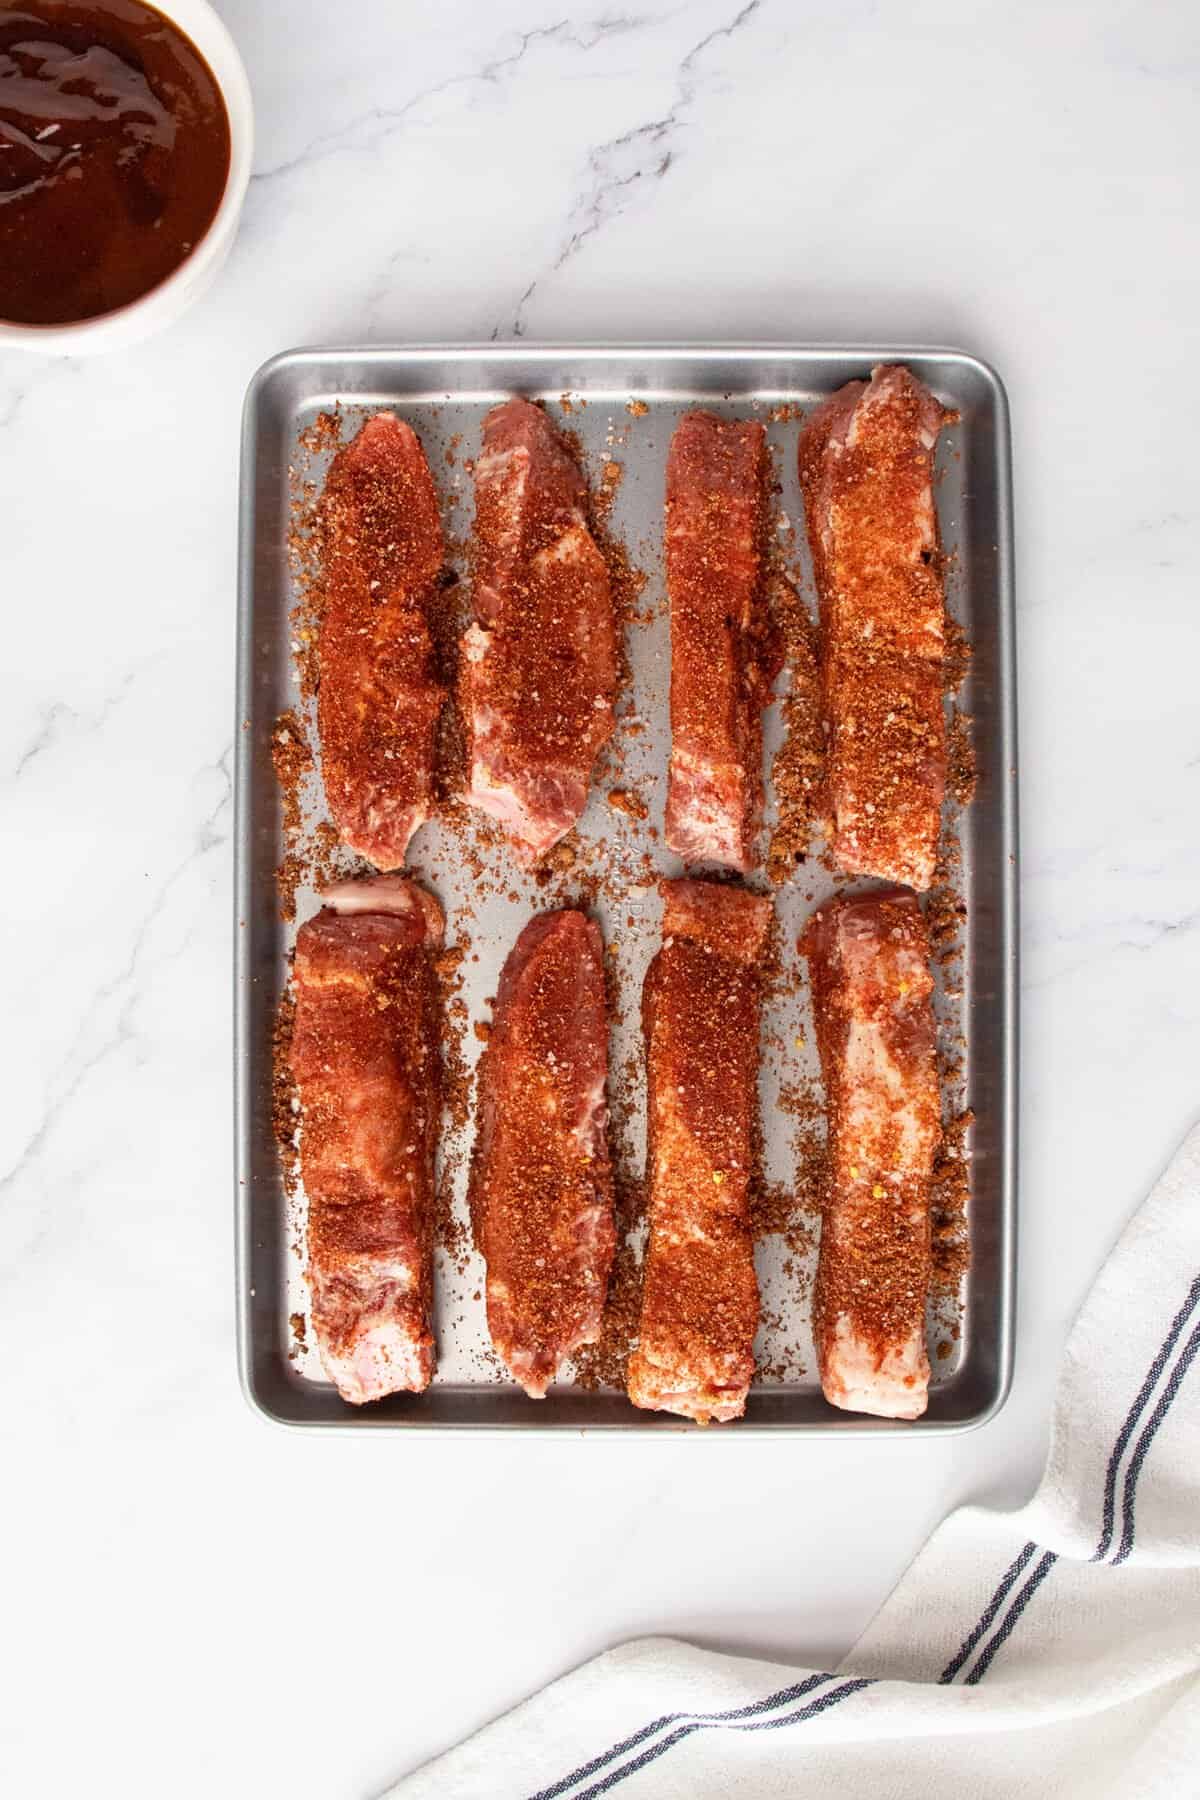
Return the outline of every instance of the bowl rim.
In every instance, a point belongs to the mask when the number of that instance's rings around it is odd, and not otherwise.
[[[0,318],[0,351],[11,347],[65,353],[77,349],[102,347],[103,339],[111,339],[114,346],[133,341],[177,317],[203,289],[205,276],[214,271],[232,242],[249,184],[253,151],[254,127],[252,94],[242,58],[230,31],[209,0],[141,0],[185,35],[208,66],[225,106],[230,134],[229,166],[221,197],[205,232],[172,272],[144,293],[116,308],[78,320],[43,325]]]

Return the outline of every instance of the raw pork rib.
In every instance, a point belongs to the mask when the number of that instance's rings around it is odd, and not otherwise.
[[[411,836],[431,814],[435,731],[446,694],[436,675],[427,613],[443,566],[444,548],[437,500],[424,454],[413,430],[386,411],[371,418],[335,458],[323,496],[325,602],[319,638],[319,727],[323,778],[330,812],[344,842],[380,869],[401,868]]]
[[[357,1404],[400,1390],[422,1391],[433,1374],[432,1281],[433,1167],[440,1113],[440,1064],[435,990],[429,950],[441,941],[444,920],[436,900],[404,878],[382,876],[365,881],[340,883],[324,891],[325,907],[298,932],[294,967],[295,1013],[290,1059],[301,1102],[301,1170],[308,1203],[308,1272],[314,1329],[324,1368],[344,1399]]]
[[[649,1227],[639,1345],[630,1361],[628,1391],[634,1404],[707,1422],[740,1416],[754,1371],[753,1344],[760,1310],[749,1215],[749,1190],[756,1133],[761,961],[772,915],[771,902],[738,887],[687,880],[664,883],[663,944],[648,972],[642,997],[648,1073]]]
[[[606,1132],[607,1025],[601,937],[597,925],[578,910],[560,910],[537,916],[523,929],[501,973],[492,1030],[481,1066],[478,1128],[469,1191],[477,1241],[487,1264],[487,1313],[493,1345],[517,1381],[532,1398],[542,1398],[559,1365],[577,1347],[597,1340],[615,1245],[612,1182]]]
[[[612,733],[616,682],[616,626],[607,565],[587,526],[585,483],[567,446],[540,408],[518,397],[492,410],[485,420],[482,450],[475,469],[476,507],[473,541],[473,622],[463,638],[462,709],[470,740],[469,804],[498,820],[525,861],[536,861],[572,828],[584,807],[595,756]]]
[[[762,553],[766,469],[764,428],[759,424],[724,421],[704,411],[687,414],[674,433],[668,461],[666,547],[671,629],[671,747],[665,841],[686,861],[711,861],[745,872],[753,866],[753,843],[762,810],[762,711],[775,670],[769,653]]]
[[[941,1130],[928,939],[916,896],[893,889],[837,899],[814,916],[800,944],[810,963],[818,1044],[826,1088],[830,1172],[814,1300],[814,1333],[823,1392],[835,1407],[896,1418],[915,1419],[927,1405],[926,1303],[930,1277],[929,1185]]]
[[[799,469],[821,609],[822,668],[834,858],[849,873],[874,875],[924,890],[933,880],[946,771],[946,744],[943,712],[944,588],[931,480],[937,435],[952,416],[906,368],[879,366],[868,384],[853,381],[834,395],[809,420],[800,436]]]

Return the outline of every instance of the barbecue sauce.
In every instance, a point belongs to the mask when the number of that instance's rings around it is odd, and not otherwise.
[[[230,162],[230,124],[217,82],[201,55],[179,29],[142,0],[30,0],[18,7],[0,6],[0,321],[50,326],[92,318],[129,304],[158,285],[182,264],[210,226],[224,193]]]

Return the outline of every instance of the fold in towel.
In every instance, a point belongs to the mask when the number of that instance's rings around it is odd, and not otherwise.
[[[1200,1131],[1197,1126],[1123,1235],[1085,1304],[1066,1347],[1046,1472],[1031,1503],[1011,1515],[964,1508],[941,1525],[842,1666],[832,1674],[715,1654],[664,1638],[631,1642],[586,1664],[392,1789],[391,1800],[588,1800],[614,1792],[629,1800],[799,1800],[836,1795],[842,1800],[1084,1800],[1178,1800],[1196,1790],[1200,1765],[1200,1347]]]

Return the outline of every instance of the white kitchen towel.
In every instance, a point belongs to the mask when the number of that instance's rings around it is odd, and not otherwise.
[[[1046,1471],[1032,1503],[1012,1514],[964,1508],[940,1526],[840,1669],[833,1674],[710,1653],[667,1639],[637,1640],[596,1658],[392,1789],[393,1800],[588,1800],[615,1793],[623,1800],[808,1800],[994,1800],[1106,1800],[1184,1800],[1200,1790],[1200,1370],[1200,1135],[1198,1126],[1123,1235],[1082,1310],[1067,1344]]]

